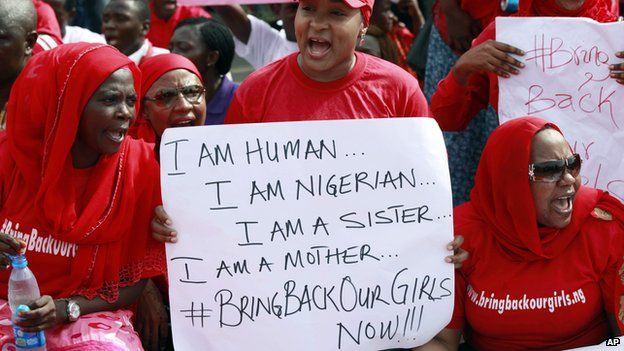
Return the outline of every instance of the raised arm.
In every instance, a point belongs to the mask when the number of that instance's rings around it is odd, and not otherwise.
[[[239,5],[226,5],[222,6],[214,6],[213,8],[226,25],[229,27],[235,37],[244,44],[247,44],[251,33],[251,24],[244,9]]]

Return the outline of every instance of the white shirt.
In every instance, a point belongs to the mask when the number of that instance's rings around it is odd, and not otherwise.
[[[142,46],[135,52],[127,56],[138,66],[140,62],[145,56],[149,57],[169,53],[169,50],[153,46],[151,42],[146,38]]]
[[[64,43],[75,43],[79,42],[98,43],[106,44],[105,38],[101,35],[93,32],[85,28],[80,27],[76,26],[65,26],[65,35],[62,39]]]
[[[278,31],[265,22],[251,15],[248,15],[251,25],[251,31],[247,45],[243,43],[234,36],[235,48],[236,54],[247,61],[255,70],[265,65],[299,50],[296,42],[287,40],[284,30]]]

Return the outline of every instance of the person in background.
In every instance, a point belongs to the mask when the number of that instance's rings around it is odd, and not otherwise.
[[[63,43],[89,42],[92,43],[101,43],[106,44],[106,40],[102,35],[93,32],[85,28],[69,25],[76,13],[76,0],[43,0],[51,6],[54,11],[57,20],[59,24]]]
[[[622,283],[620,277],[624,252],[624,205],[606,192],[580,185],[581,157],[573,152],[557,126],[535,117],[523,117],[506,122],[493,131],[484,149],[469,202],[454,208],[454,230],[464,236],[464,247],[471,256],[455,274],[455,304],[452,321],[429,343],[414,350],[457,350],[462,333],[467,344],[462,350],[565,350],[602,343],[609,337],[620,335],[615,319],[619,309],[619,293]]]
[[[97,33],[101,33],[102,25],[102,15],[104,7],[110,0],[76,0],[76,16],[71,20],[71,25],[89,29],[91,31]]]
[[[155,46],[145,37],[150,27],[150,12],[147,3],[143,0],[111,0],[104,9],[102,21],[102,30],[108,44],[113,46],[126,55],[134,62],[138,65],[144,58],[166,53],[169,51]]]
[[[167,127],[194,126],[204,125],[206,109],[205,90],[201,75],[192,61],[183,56],[173,53],[169,53],[145,59],[138,68],[142,71],[141,98],[143,102],[137,120],[130,129],[129,135],[138,139],[142,139],[150,143],[155,143],[158,151],[160,137]]]
[[[210,14],[200,7],[186,6],[177,6],[177,0],[149,0],[149,4],[151,12],[150,21],[150,29],[146,37],[151,41],[154,46],[165,48],[169,47],[169,42],[178,23],[188,18],[198,17],[211,18]]]
[[[6,123],[6,106],[12,86],[28,60],[31,56],[37,40],[36,23],[36,12],[31,0],[15,0],[11,1],[0,1],[0,35],[2,38],[0,48],[0,130],[4,130]]]
[[[141,350],[141,343],[131,324],[132,313],[125,309],[136,301],[145,284],[145,279],[165,273],[166,266],[164,247],[149,237],[149,225],[152,208],[160,203],[159,167],[149,144],[126,138],[126,132],[136,113],[140,73],[134,63],[116,49],[104,44],[77,43],[63,45],[32,57],[15,83],[7,108],[7,133],[0,136],[0,223],[4,223],[0,235],[2,255],[24,251],[31,269],[36,277],[42,296],[30,304],[31,312],[20,313],[20,319],[13,322],[25,332],[45,331],[48,350]],[[11,313],[6,302],[9,271],[0,272],[0,344],[10,348],[12,340]]]
[[[406,64],[406,58],[412,42],[415,37],[403,24],[399,24],[397,18],[391,10],[391,4],[390,0],[377,0],[374,5],[371,17],[371,22],[366,34],[357,49],[363,52],[376,56],[400,66],[411,74],[416,77],[416,73]]]
[[[427,61],[425,69],[425,95],[430,100],[437,88],[438,82],[446,76],[461,54],[469,48],[472,40],[498,15],[502,15],[500,8],[500,1],[490,0],[437,0],[433,6],[434,21],[429,38]],[[448,153],[454,204],[456,206],[468,200],[470,191],[473,185],[473,180],[482,150],[491,132],[498,124],[497,117],[493,109],[489,108],[479,113],[464,132],[443,132]]]
[[[171,128],[203,125],[206,114],[206,102],[200,73],[192,62],[185,57],[175,54],[164,54],[145,59],[139,67],[142,73],[141,94],[143,101],[139,114],[140,118],[133,126],[129,132],[135,137],[141,138],[155,143],[155,152],[158,159],[160,140],[165,128]],[[138,302],[135,323],[137,331],[141,337],[144,348],[149,351],[159,351],[166,347],[171,348],[169,321],[169,314],[166,307],[168,299],[168,291],[167,280],[165,276],[151,278],[147,283],[146,287]]]
[[[44,0],[32,0],[36,10],[37,26],[37,30],[38,36],[36,45],[33,50],[33,55],[43,51],[49,50],[63,43],[60,28],[53,10]],[[9,0],[4,2],[10,2]]]
[[[416,79],[397,66],[381,59],[355,51],[356,44],[367,31],[373,6],[373,0],[362,1],[356,0],[306,0],[299,2],[295,22],[295,30],[299,51],[272,63],[253,73],[241,85],[236,93],[226,117],[225,123],[241,123],[338,119],[429,116],[429,109]]]
[[[297,3],[284,3],[282,4],[273,4],[272,7],[278,14],[283,24],[283,29],[279,31],[273,28],[267,23],[251,15],[247,15],[240,5],[214,6],[214,10],[231,30],[234,36],[236,54],[247,61],[254,69],[258,69],[270,63],[290,54],[298,51],[295,35],[294,22],[297,7]]]
[[[510,55],[524,56],[524,52],[520,49],[494,40],[496,36],[496,27],[494,21],[473,41],[472,48],[462,55],[447,76],[439,84],[437,90],[431,99],[431,108],[434,116],[443,130],[451,130],[455,131],[464,129],[478,112],[489,105],[496,109],[498,108],[498,79],[504,79],[514,74],[520,74],[524,64]],[[611,0],[550,0],[534,1],[526,0],[521,2],[518,16],[545,16],[584,17],[593,19],[599,22],[611,22],[617,20],[617,14],[611,12]],[[622,64],[612,65],[612,78],[619,79],[619,83],[624,83],[623,79],[614,70]]]
[[[205,89],[205,99],[207,103],[205,125],[223,124],[225,116],[238,85],[230,80],[227,75],[231,68],[235,50],[232,34],[228,28],[215,20],[200,18],[192,18],[180,22],[171,40],[169,48],[172,52],[186,57],[194,63],[201,75]]]

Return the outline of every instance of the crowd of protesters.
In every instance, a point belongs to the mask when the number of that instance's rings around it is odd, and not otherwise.
[[[498,80],[523,73],[523,50],[496,40],[496,17],[583,17],[606,23],[621,20],[620,3],[615,0],[521,0],[517,12],[504,12],[499,0],[306,0],[265,5],[180,6],[175,0],[0,0],[0,262],[8,269],[10,255],[25,254],[39,282],[42,296],[14,319],[6,302],[9,270],[0,271],[0,348],[13,346],[12,322],[26,332],[45,330],[49,350],[172,350],[164,245],[175,245],[179,237],[162,205],[159,176],[159,149],[161,136],[166,128],[207,125],[341,119],[415,117],[434,118],[444,132],[453,191],[455,238],[444,261],[455,265],[455,305],[452,320],[436,337],[416,350],[561,350],[597,344],[624,332],[624,203],[606,192],[580,184],[581,157],[573,152],[558,125],[527,115],[498,126]],[[624,53],[613,52],[609,78],[624,86]],[[240,82],[234,82],[231,71],[236,54],[255,70]],[[518,307],[528,295],[542,307]]]

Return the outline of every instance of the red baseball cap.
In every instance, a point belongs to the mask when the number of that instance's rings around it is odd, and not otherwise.
[[[342,0],[346,5],[354,9],[360,9],[363,16],[365,26],[368,26],[372,12],[374,3],[374,0]]]

